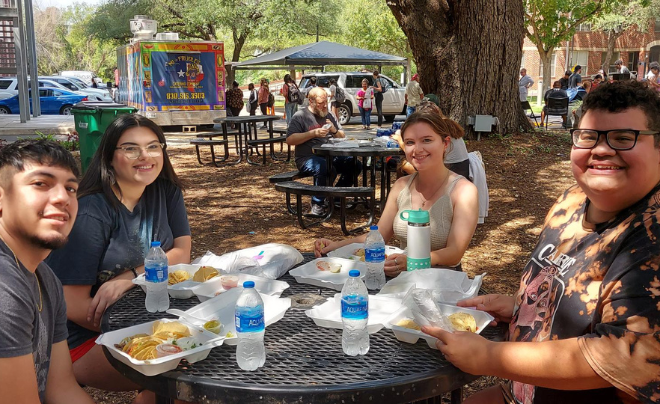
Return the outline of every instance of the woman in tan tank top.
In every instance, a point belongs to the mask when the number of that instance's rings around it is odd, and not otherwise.
[[[429,210],[431,219],[431,236],[432,242],[431,265],[438,267],[454,267],[460,264],[463,255],[467,248],[476,228],[478,216],[478,200],[477,189],[471,182],[447,169],[444,164],[444,157],[450,146],[452,133],[464,131],[457,123],[432,110],[423,110],[410,115],[401,130],[406,158],[417,170],[416,174],[398,179],[392,188],[387,200],[385,208],[378,224],[379,229],[386,243],[394,237],[400,240],[404,248],[406,244],[406,225],[398,218],[400,212],[407,209],[420,209]],[[336,242],[323,238],[315,241],[315,253],[318,257],[350,243],[364,243],[366,234],[357,237]],[[387,276],[396,276],[406,269],[406,256],[402,254],[392,254],[387,257],[384,268]]]

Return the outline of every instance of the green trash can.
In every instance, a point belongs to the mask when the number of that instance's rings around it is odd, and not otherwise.
[[[78,133],[79,137],[82,172],[84,173],[88,167],[100,143],[102,137],[106,129],[109,125],[118,115],[135,113],[138,109],[122,104],[107,102],[80,102],[72,108],[75,124],[75,129]]]

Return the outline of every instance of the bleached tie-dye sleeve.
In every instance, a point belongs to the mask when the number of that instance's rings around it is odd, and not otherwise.
[[[639,220],[630,224],[629,231],[634,228],[617,250],[608,252],[616,255],[601,285],[601,304],[597,309],[600,318],[595,318],[592,333],[579,338],[579,344],[585,357],[595,372],[619,389],[642,402],[660,402],[660,229],[658,205],[651,199],[648,208],[642,215],[638,215]],[[595,261],[593,270],[598,270],[599,261]]]

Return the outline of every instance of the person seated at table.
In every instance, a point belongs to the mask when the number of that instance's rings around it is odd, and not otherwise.
[[[328,99],[325,90],[320,87],[313,87],[308,94],[309,103],[308,107],[299,109],[294,115],[287,129],[287,144],[295,146],[295,160],[297,168],[303,176],[314,176],[314,186],[332,186],[333,178],[338,174],[339,178],[335,186],[340,187],[348,187],[354,184],[354,173],[361,171],[362,164],[352,157],[340,156],[334,157],[332,163],[333,172],[328,173],[326,158],[316,155],[312,152],[313,147],[320,146],[328,142],[329,138],[345,138],[344,132],[335,118],[328,110]],[[316,216],[323,216],[325,212],[324,203],[326,198],[313,196],[310,214]]]
[[[101,318],[106,309],[135,285],[131,281],[144,271],[144,258],[152,241],[160,241],[171,265],[190,262],[191,246],[190,230],[180,182],[167,155],[166,140],[160,127],[150,120],[139,115],[121,115],[108,126],[90,165],[80,184],[78,193],[79,210],[68,244],[50,255],[47,261],[63,284],[67,308],[69,343],[75,376],[80,384],[111,391],[137,390],[139,386],[123,376],[109,364],[100,346],[93,343],[99,334]],[[140,393],[138,400],[150,400],[146,393]]]
[[[509,342],[492,342],[470,332],[449,332],[425,326],[423,331],[439,339],[436,345],[443,355],[459,369],[474,375],[490,375],[512,380],[508,385],[491,387],[468,398],[464,403],[646,403],[657,402],[660,395],[660,373],[658,363],[660,352],[660,300],[658,292],[660,275],[660,100],[655,91],[636,81],[618,81],[601,85],[584,100],[579,128],[572,131],[571,169],[577,183],[566,190],[549,211],[532,257],[523,271],[519,289],[515,296],[491,294],[459,302],[459,306],[472,307],[489,312],[498,321],[509,323]]]
[[[77,210],[78,167],[72,155],[56,143],[43,140],[21,140],[5,146],[0,151],[0,305],[0,381],[1,403],[94,403],[75,381],[67,346],[66,307],[60,282],[43,260],[51,251],[64,245],[73,225]]]
[[[387,242],[394,237],[400,241],[400,247],[406,249],[407,223],[400,218],[402,211],[422,209],[429,211],[431,236],[431,265],[435,267],[452,267],[460,271],[460,263],[477,226],[478,214],[478,200],[477,189],[470,181],[448,169],[444,163],[444,157],[450,147],[452,137],[462,134],[463,130],[455,121],[443,117],[435,111],[426,109],[409,115],[401,130],[406,158],[418,172],[397,180],[389,193],[386,204],[378,225],[383,238]],[[315,255],[319,257],[350,243],[365,243],[366,233],[357,237],[336,242],[323,238],[315,240]],[[386,258],[384,270],[387,276],[396,276],[406,270],[406,254],[391,254]]]

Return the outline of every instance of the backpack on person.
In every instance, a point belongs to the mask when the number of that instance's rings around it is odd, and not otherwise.
[[[382,90],[381,93],[383,94],[387,92],[390,88],[390,84],[388,80],[383,79],[379,77],[378,80],[380,81]]]
[[[267,106],[269,107],[273,107],[275,102],[275,98],[273,94],[269,92]]]
[[[340,103],[344,103],[346,99],[346,97],[345,93],[343,89],[337,85],[335,89],[335,101]]]
[[[288,88],[288,92],[287,96],[288,100],[289,103],[293,103],[302,104],[303,102],[303,98],[299,89],[295,83],[293,85],[289,85]]]

